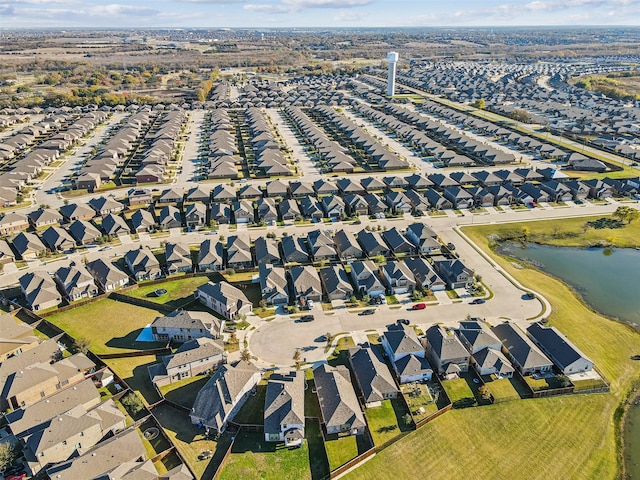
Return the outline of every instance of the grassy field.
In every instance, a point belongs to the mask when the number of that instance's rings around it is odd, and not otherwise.
[[[403,433],[411,430],[412,422],[406,423],[403,416],[409,413],[402,400],[384,400],[380,407],[369,408],[365,410],[365,414],[373,440],[376,445],[381,445],[399,435]]]
[[[163,315],[159,311],[136,306],[106,298],[65,312],[57,313],[47,317],[47,320],[61,328],[74,338],[87,338],[90,342],[90,350],[98,355],[108,353],[117,353],[129,350],[141,350],[164,347],[164,344],[155,342],[139,342],[135,341],[144,326],[150,323],[157,317]]]
[[[156,403],[161,399],[154,387],[148,375],[148,367],[153,364],[157,363],[158,361],[155,355],[146,355],[136,357],[112,359],[106,360],[107,365],[130,386],[132,390],[138,394],[147,405]]]
[[[232,453],[218,478],[222,480],[232,480],[244,478],[258,478],[267,480],[294,479],[311,479],[311,475],[309,463],[309,448],[306,441],[301,448],[289,449],[282,444],[265,442],[263,433],[251,432],[241,432],[236,438],[232,449]]]
[[[523,228],[528,228],[527,241],[537,243],[559,246],[586,247],[604,242],[609,243],[613,236],[615,245],[619,247],[635,247],[640,246],[640,221],[634,222],[621,228],[611,229],[606,228],[600,229],[589,228],[585,230],[586,223],[603,217],[597,216],[595,217],[567,218],[552,220],[521,222],[510,224],[496,224],[477,226],[470,230],[465,229],[465,232],[474,232],[474,238],[485,238],[491,234],[506,238],[522,239]]]
[[[160,387],[161,394],[168,400],[176,404],[191,408],[200,389],[206,384],[210,377],[206,375],[199,375],[182,380]]]
[[[153,285],[143,285],[136,289],[126,293],[126,295],[136,298],[140,298],[157,303],[164,304],[178,308],[188,303],[193,300],[193,294],[195,289],[209,281],[208,276],[198,276],[190,278],[178,278],[178,279]],[[155,296],[154,291],[159,288],[166,289],[168,293],[159,297]]]
[[[494,256],[502,267],[525,285],[535,286],[552,304],[554,310],[549,317],[550,323],[558,328],[593,360],[611,384],[611,393],[522,400],[469,409],[453,410],[399,441],[347,476],[351,479],[439,478],[446,479],[468,478],[470,471],[477,478],[506,479],[520,478],[535,479],[558,478],[587,479],[615,479],[618,474],[617,435],[614,418],[614,412],[633,382],[640,380],[640,364],[630,358],[640,352],[640,334],[626,325],[612,321],[589,310],[566,285],[534,269],[515,269],[508,261]],[[482,247],[487,247],[486,235],[504,227],[493,224],[490,228],[480,227],[466,228],[465,232]],[[533,463],[531,459],[545,459]]]
[[[199,429],[191,423],[188,415],[167,405],[162,405],[153,409],[153,414],[185,460],[191,467],[198,478],[211,478],[229,445],[231,440],[229,435],[224,435],[217,441],[204,437],[204,429]],[[200,459],[199,457],[204,450],[214,452],[211,459]]]

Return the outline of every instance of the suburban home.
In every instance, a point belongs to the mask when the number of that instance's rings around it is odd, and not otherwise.
[[[181,204],[183,200],[184,196],[184,192],[182,189],[174,188],[169,188],[164,190],[163,190],[157,200],[157,203],[162,204]]]
[[[86,267],[89,272],[94,278],[97,284],[104,293],[115,290],[129,284],[129,276],[110,262],[99,258],[86,264]]]
[[[499,378],[512,378],[514,372],[514,368],[500,349],[496,349],[489,347],[485,347],[472,354],[471,359],[471,364],[480,376],[490,375],[494,375]]]
[[[411,270],[402,261],[390,261],[379,268],[380,276],[383,280],[389,292],[394,295],[397,294],[401,294],[412,293],[416,284],[415,278]]]
[[[178,348],[174,354],[163,356],[159,364],[151,365],[148,369],[151,381],[158,387],[177,382],[183,379],[201,375],[218,368],[226,362],[226,356],[222,341],[204,337],[199,337],[185,342]]]
[[[254,243],[254,247],[256,260],[256,264],[259,266],[265,264],[283,265],[283,263],[280,257],[277,241],[273,239],[262,237],[258,237]]]
[[[440,325],[432,325],[426,332],[427,347],[426,345],[427,356],[431,364],[440,376],[446,377],[457,376],[461,373],[468,371],[470,359],[470,354],[455,334],[454,330],[446,329]]]
[[[103,217],[109,214],[116,214],[120,212],[124,209],[124,205],[118,201],[110,197],[100,196],[102,197],[95,197],[90,199],[88,203],[90,207],[94,209],[97,215],[99,215]]]
[[[294,266],[290,269],[289,273],[291,277],[293,289],[293,295],[295,299],[301,303],[303,303],[309,300],[316,301],[320,301],[322,296],[321,280],[316,270],[313,266],[307,265],[305,266]]]
[[[337,261],[338,257],[334,244],[334,242],[330,235],[330,232],[321,230],[314,230],[307,233],[307,240],[309,247],[310,254],[315,262],[324,261]]]
[[[223,269],[223,249],[221,243],[214,240],[208,239],[202,242],[200,246],[197,263],[198,271],[202,272],[209,271],[218,271]]]
[[[438,275],[446,282],[448,289],[464,288],[468,288],[472,286],[474,282],[474,271],[466,266],[458,259],[448,259],[442,256],[433,257],[433,266]]]
[[[313,188],[316,194],[319,198],[325,195],[335,195],[339,193],[339,190],[337,186],[331,182],[321,179],[319,179],[313,183]]]
[[[413,223],[407,227],[406,236],[418,249],[422,253],[432,255],[440,253],[441,244],[437,241],[438,235],[429,227],[423,223]]]
[[[282,257],[285,263],[308,263],[310,260],[304,237],[293,235],[288,235],[282,238],[280,244],[282,251]]]
[[[410,255],[416,253],[416,247],[403,235],[394,227],[388,230],[385,230],[382,234],[383,239],[389,247],[390,251],[395,255]]]
[[[349,300],[353,295],[353,288],[349,280],[349,276],[348,275],[342,266],[335,265],[320,269],[319,275],[326,295],[330,300]]]
[[[411,205],[412,209],[412,213],[419,215],[425,215],[431,207],[427,199],[423,196],[421,192],[413,190],[408,190],[405,194]]]
[[[351,382],[351,377],[347,367],[340,365],[336,367],[332,367],[326,364],[320,364],[314,368],[314,379],[323,422],[328,435],[341,434],[360,435],[364,433],[366,426],[366,422]]]
[[[76,220],[67,227],[69,232],[79,245],[86,245],[95,242],[102,234],[92,223],[82,220]]]
[[[27,216],[21,213],[15,212],[7,212],[0,220],[0,235],[8,235],[15,232],[19,232],[25,230],[29,227],[29,221]]]
[[[321,204],[324,211],[327,217],[331,219],[338,220],[342,218],[345,214],[345,203],[342,198],[337,195],[330,195],[322,197]]]
[[[212,192],[212,198],[213,202],[220,203],[230,203],[236,200],[237,196],[235,189],[228,185],[219,184],[215,186]]]
[[[15,262],[15,255],[13,251],[7,242],[7,241],[0,239],[0,265],[4,265]]]
[[[352,233],[344,230],[340,230],[334,234],[333,239],[338,256],[343,260],[347,261],[364,257],[363,252],[358,242]]]
[[[165,250],[166,268],[168,274],[174,274],[183,272],[188,273],[193,271],[193,267],[190,250],[188,246],[181,243],[177,243],[167,242],[165,245]]]
[[[259,272],[260,286],[262,298],[266,303],[271,305],[286,304],[289,302],[289,291],[285,269],[282,267],[274,266],[270,264],[261,264],[259,267]]]
[[[413,205],[412,203],[403,192],[392,191],[385,196],[385,202],[387,206],[392,212],[397,214],[402,213],[402,214],[409,213],[413,210]]]
[[[37,235],[29,232],[20,232],[11,241],[13,248],[22,260],[35,259],[40,255],[44,254],[47,250],[45,246]]]
[[[157,317],[150,325],[154,341],[165,342],[174,341],[183,342],[198,338],[205,338],[216,339],[221,337],[225,322],[207,312],[185,310],[179,309],[161,317]]]
[[[472,319],[460,322],[458,333],[460,340],[470,353],[474,354],[486,347],[496,350],[500,350],[502,346],[501,342],[484,322]]]
[[[158,216],[158,223],[161,228],[169,229],[182,227],[182,215],[179,209],[172,205],[167,205],[162,208]]]
[[[358,346],[349,348],[349,362],[366,407],[369,408],[380,406],[382,401],[397,398],[399,390],[388,368],[384,362],[372,348],[364,348]]]
[[[239,199],[257,200],[263,197],[263,193],[258,186],[250,184],[246,184],[239,189],[238,196]]]
[[[316,222],[320,222],[324,215],[324,211],[321,204],[313,197],[303,197],[300,201],[300,210],[303,217],[312,221]]]
[[[278,218],[278,212],[275,201],[271,198],[261,198],[257,204],[257,217],[259,222],[263,222],[268,225],[273,226],[277,224]]]
[[[351,263],[351,278],[353,283],[356,287],[358,292],[372,296],[382,295],[386,292],[384,286],[378,277],[375,273],[378,270],[374,262],[370,260],[363,261],[355,261]]]
[[[138,206],[142,205],[149,206],[153,201],[153,197],[150,189],[144,188],[136,188],[128,191],[127,197],[129,206]]]
[[[56,210],[48,208],[47,209],[39,208],[39,209],[29,212],[28,217],[30,222],[35,228],[39,228],[50,225],[55,225],[61,223],[62,219],[62,215]],[[2,227],[0,227],[0,234],[5,234]],[[4,218],[0,221],[0,225],[4,225]]]
[[[568,375],[581,372],[587,372],[592,370],[594,366],[593,361],[586,356],[583,352],[554,327],[546,327],[537,322],[527,328],[527,334],[533,341],[564,374]]]
[[[207,222],[207,208],[205,204],[201,203],[191,203],[186,206],[185,213],[185,221],[188,229],[192,230],[196,230],[200,227],[205,226]]]
[[[278,208],[283,222],[290,222],[295,221],[299,217],[301,217],[301,213],[296,200],[292,199],[285,199],[278,204]]]
[[[89,220],[95,217],[96,213],[93,208],[87,205],[83,204],[77,204],[73,204],[63,205],[59,210],[65,222],[69,223],[78,220]]]
[[[201,203],[206,205],[211,202],[211,189],[199,184],[194,187],[190,189],[187,193],[185,198],[187,202],[192,202]]]
[[[288,197],[289,187],[286,183],[278,179],[276,179],[267,183],[265,188],[266,192],[266,196],[274,198],[279,198],[284,199]]]
[[[199,302],[218,313],[227,319],[232,320],[238,315],[245,315],[252,312],[253,305],[242,291],[236,287],[224,281],[217,283],[209,282],[197,288],[193,295]]]
[[[453,203],[449,200],[444,197],[434,189],[431,188],[425,191],[425,196],[433,209],[438,210],[453,209]]]
[[[371,257],[382,255],[386,257],[390,254],[389,249],[378,232],[372,232],[362,229],[357,235],[357,240],[366,256]]]
[[[413,328],[403,325],[394,325],[388,328],[381,336],[381,342],[387,356],[392,363],[394,363],[406,356],[411,355],[421,358],[425,358],[425,350]]]
[[[69,301],[75,301],[84,298],[90,298],[99,294],[98,288],[94,282],[94,278],[87,270],[84,265],[77,264],[72,261],[69,266],[59,268],[55,273],[55,281],[63,295]]]
[[[127,224],[126,220],[122,216],[111,214],[107,214],[102,220],[100,227],[103,233],[110,236],[127,235],[130,233],[130,228]]]
[[[369,209],[368,203],[364,199],[363,197],[357,194],[345,195],[344,199],[346,211],[350,216],[363,216],[368,215]]]
[[[41,233],[41,240],[51,252],[70,250],[74,249],[76,246],[76,241],[71,237],[67,231],[60,227],[56,226],[49,226],[45,231]]]
[[[24,274],[19,278],[19,282],[21,291],[24,296],[27,307],[34,311],[44,310],[50,308],[58,306],[62,300],[61,296],[56,287],[54,280],[45,272],[36,271]]]
[[[264,428],[265,442],[283,442],[288,448],[301,446],[304,440],[305,417],[304,412],[304,394],[305,386],[304,373],[292,371],[288,374],[273,373],[269,378],[266,389],[264,411]]]
[[[392,364],[400,384],[415,382],[423,382],[431,380],[433,371],[427,359],[413,354],[408,354],[397,360]]]
[[[240,200],[232,204],[232,208],[236,225],[237,224],[251,224],[255,223],[255,217],[253,204],[247,200]]]
[[[459,186],[453,187],[445,188],[443,192],[443,196],[453,204],[454,208],[459,209],[466,209],[473,208],[474,202],[472,195],[466,190]]]
[[[312,185],[305,182],[295,181],[293,182],[289,182],[289,188],[292,198],[301,198],[316,195]]]
[[[553,363],[533,342],[518,326],[509,322],[504,322],[493,327],[492,331],[500,340],[502,344],[502,351],[522,375],[527,375],[552,372],[553,367]]]
[[[198,393],[190,414],[192,424],[204,427],[206,435],[215,432],[223,432],[228,421],[232,420],[235,415],[245,403],[250,393],[256,386],[261,378],[261,373],[253,364],[246,362],[239,362],[235,365],[222,365]]]
[[[224,203],[215,203],[211,205],[210,214],[210,221],[220,225],[226,224],[230,223],[231,219],[231,209],[229,205]]]
[[[148,247],[141,246],[140,248],[131,250],[125,254],[124,259],[125,263],[130,271],[137,281],[150,280],[154,280],[162,277],[163,275],[159,262],[155,256]]]
[[[147,232],[153,230],[156,224],[156,222],[152,214],[147,210],[141,209],[137,209],[131,216],[131,222],[133,229],[134,233]]]
[[[248,238],[240,235],[233,235],[228,238],[227,243],[227,268],[237,270],[243,270],[252,268],[253,264],[253,259],[250,247],[250,242]]]
[[[39,339],[34,334],[33,328],[10,314],[2,314],[0,317],[0,330],[2,334],[0,338],[0,364],[8,358],[12,356],[19,355],[26,351],[36,347],[39,343]]]
[[[389,209],[388,205],[375,193],[371,193],[364,195],[363,199],[364,199],[368,206],[368,211],[369,215],[377,216],[378,215],[384,215]]]

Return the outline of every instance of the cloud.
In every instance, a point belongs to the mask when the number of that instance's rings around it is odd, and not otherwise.
[[[152,8],[118,4],[111,4],[109,5],[98,5],[79,11],[83,11],[90,16],[101,16],[124,15],[147,16],[159,14],[159,11]]]
[[[242,4],[247,2],[249,0],[172,0],[175,2],[185,3],[200,4],[214,4],[221,5]]]
[[[368,16],[367,12],[348,10],[350,11],[342,11],[333,17],[333,21],[344,22],[356,22],[361,20]]]
[[[331,8],[340,9],[351,8],[369,5],[369,4],[373,3],[373,0],[282,0],[282,4],[290,5],[298,9],[309,8]]]
[[[242,9],[253,12],[268,14],[286,14],[291,13],[295,11],[293,8],[281,5],[265,4],[247,4]]]

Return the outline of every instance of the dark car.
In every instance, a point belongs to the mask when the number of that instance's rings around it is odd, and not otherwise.
[[[167,290],[163,288],[161,288],[154,290],[154,293],[156,297],[159,297],[164,295],[168,293],[168,291]]]
[[[485,299],[483,298],[477,298],[470,302],[470,304],[483,304],[485,303]]]
[[[360,315],[370,315],[375,314],[375,310],[373,309],[368,309],[361,312]]]
[[[300,322],[310,322],[314,320],[314,316],[312,315],[304,315],[299,318]]]
[[[398,319],[396,322],[398,324],[410,325],[410,321],[407,319]]]
[[[532,292],[527,292],[524,294],[524,298],[527,299],[531,300],[536,298],[535,294]]]

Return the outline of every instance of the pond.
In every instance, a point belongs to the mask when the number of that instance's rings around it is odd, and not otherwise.
[[[496,252],[520,260],[529,262],[544,271],[562,280],[574,288],[593,309],[603,314],[632,324],[640,330],[640,308],[638,308],[640,295],[640,250],[630,249],[617,249],[557,247],[533,244],[528,244],[524,249],[520,244],[504,243],[497,247]]]

